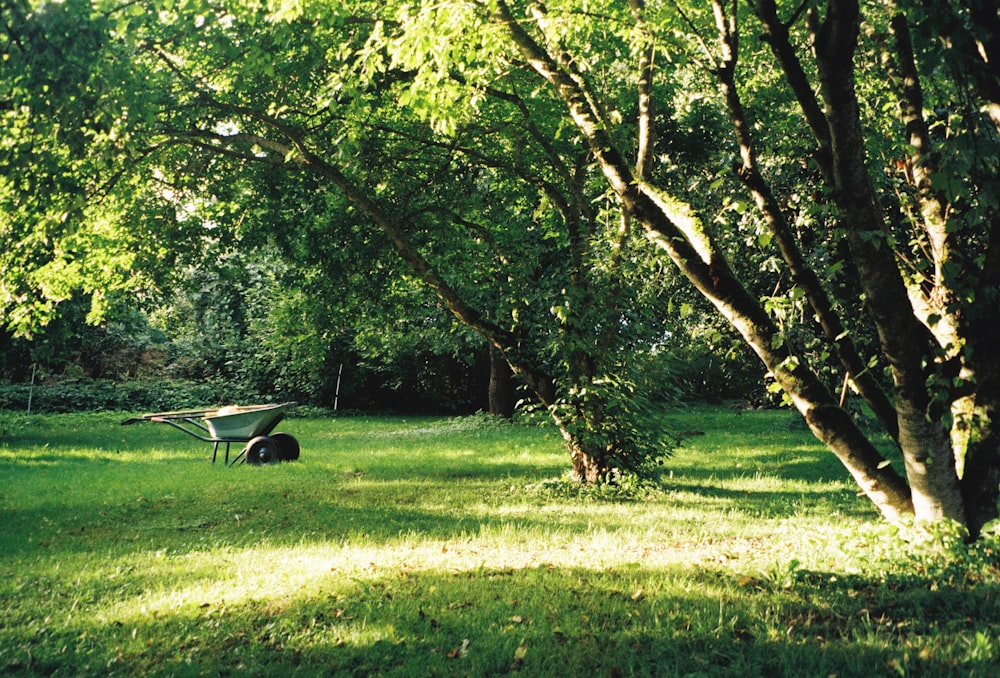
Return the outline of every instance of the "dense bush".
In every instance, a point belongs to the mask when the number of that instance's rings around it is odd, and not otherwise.
[[[715,404],[731,401],[740,401],[757,406],[777,405],[777,400],[768,393],[763,375],[765,371],[755,357],[743,346],[732,346],[728,351],[718,350],[706,345],[693,344],[674,352],[667,364],[674,389],[681,393],[681,400],[685,402],[700,402]]]
[[[693,343],[643,356],[637,356],[633,368],[635,378],[653,401],[669,405],[692,403],[719,404],[730,401],[738,401],[757,406],[768,406],[778,402],[767,391],[762,369],[758,361],[737,346],[729,352]]]

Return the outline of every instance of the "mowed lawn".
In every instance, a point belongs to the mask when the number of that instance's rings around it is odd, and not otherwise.
[[[880,520],[837,463],[787,410],[735,413],[727,408],[692,408],[666,414],[685,441],[663,468],[662,485],[623,497],[612,491],[575,493],[563,479],[570,462],[555,430],[545,426],[499,424],[486,418],[290,417],[279,428],[298,437],[303,452],[298,462],[264,467],[212,465],[210,446],[160,424],[118,425],[126,414],[0,415],[0,674],[74,676],[740,676],[1000,676],[1000,610],[997,539],[993,535],[969,549],[954,541],[945,549],[908,544]]]

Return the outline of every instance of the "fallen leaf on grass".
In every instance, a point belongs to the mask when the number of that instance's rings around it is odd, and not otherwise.
[[[514,656],[514,665],[517,666],[521,664],[524,660],[527,654],[528,649],[522,640],[522,642],[515,651]]]
[[[454,659],[464,657],[468,654],[468,650],[470,643],[469,639],[464,639],[460,647],[452,649],[446,656],[450,659]]]

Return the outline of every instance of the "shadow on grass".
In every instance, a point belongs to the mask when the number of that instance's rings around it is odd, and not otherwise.
[[[579,512],[568,510],[555,515],[532,510],[533,504],[521,504],[519,512],[499,511],[489,506],[466,506],[464,501],[447,502],[448,490],[454,488],[454,481],[415,482],[410,486],[331,486],[328,498],[300,501],[294,490],[277,488],[246,494],[221,495],[213,502],[201,497],[156,497],[62,512],[46,506],[6,511],[2,544],[6,556],[91,554],[97,557],[168,550],[177,553],[197,552],[221,546],[240,548],[264,543],[274,546],[290,546],[305,543],[384,544],[414,537],[431,540],[446,540],[478,535],[484,532],[546,533],[554,530],[572,533],[586,533],[594,519],[582,504]],[[461,481],[463,496],[496,492],[494,484]],[[430,496],[433,505],[422,505]]]
[[[682,448],[677,456],[667,461],[666,466],[678,474],[698,478],[737,478],[756,474],[791,480],[809,482],[825,482],[841,480],[849,477],[841,464],[832,453],[820,447],[793,444],[778,447],[776,452],[766,454],[758,453],[742,457],[736,454],[720,455],[710,448],[698,447]]]
[[[97,462],[40,453],[36,463],[48,463],[50,494],[34,497],[31,503],[11,504],[0,490],[4,527],[0,542],[7,555],[74,553],[106,554],[133,551],[193,551],[222,544],[241,546],[265,541],[281,546],[313,541],[390,543],[405,534],[441,540],[506,529],[530,533],[555,529],[579,534],[591,528],[594,507],[609,506],[603,502],[551,498],[564,509],[555,514],[538,510],[550,501],[544,494],[532,495],[524,487],[543,473],[557,474],[559,467],[541,467],[530,460],[493,467],[482,465],[374,468],[371,472],[337,470],[340,457],[328,464],[311,460],[269,468],[226,468],[196,459],[134,461],[118,464],[113,456],[100,456]],[[813,485],[800,489],[738,489],[680,477],[665,481],[665,494],[652,500],[665,506],[703,511],[737,511],[763,519],[779,519],[810,511],[871,517],[867,505],[841,489]],[[609,530],[630,526],[626,509],[619,516],[602,516]]]
[[[812,572],[786,589],[764,579],[710,571],[697,572],[624,567],[602,570],[541,566],[522,569],[481,568],[455,572],[385,570],[355,577],[327,574],[308,595],[284,596],[261,591],[258,598],[240,601],[206,600],[177,609],[151,610],[101,621],[78,613],[64,628],[34,637],[17,638],[0,656],[8,672],[149,675],[192,675],[495,676],[792,676],[989,675],[999,658],[997,644],[960,642],[977,629],[994,634],[1000,626],[996,585],[932,596],[928,580],[906,577],[875,581]]]
[[[674,493],[671,500],[677,504],[704,508],[709,501],[721,510],[736,510],[742,513],[764,519],[777,519],[812,513],[848,515],[860,518],[877,518],[877,513],[869,503],[859,500],[856,493],[837,488],[789,490],[737,489],[722,487],[720,485],[674,478],[665,484]]]

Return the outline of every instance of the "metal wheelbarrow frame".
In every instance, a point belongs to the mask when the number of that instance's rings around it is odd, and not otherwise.
[[[276,404],[238,406],[234,405],[218,408],[178,411],[146,414],[123,421],[122,426],[145,421],[169,425],[199,440],[213,444],[212,464],[216,462],[220,444],[225,444],[224,464],[231,466],[244,461],[252,465],[256,465],[298,460],[299,454],[299,444],[293,436],[287,433],[271,433],[284,417],[286,411],[294,406],[294,402]],[[230,462],[230,447],[231,443],[246,443],[243,448]]]

